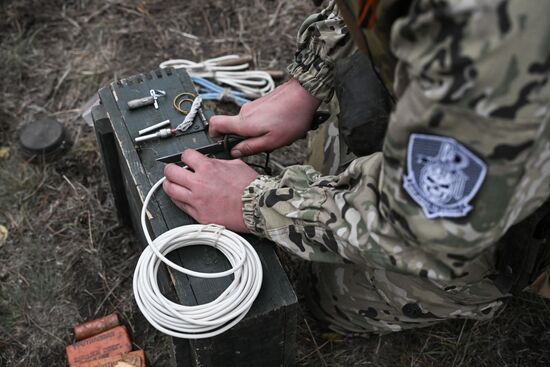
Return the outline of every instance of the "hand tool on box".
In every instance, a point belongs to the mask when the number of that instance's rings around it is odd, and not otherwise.
[[[214,154],[218,153],[225,152],[229,154],[232,148],[245,139],[245,138],[240,136],[234,135],[226,135],[223,139],[214,143],[197,148],[195,150],[205,155]],[[157,161],[165,163],[176,163],[181,162],[181,152],[173,154],[158,158],[157,157]]]
[[[224,137],[225,138],[212,144],[197,148],[194,149],[203,154],[214,154],[222,152],[230,153],[231,149],[246,138],[241,136],[229,134]],[[329,113],[325,111],[316,111],[313,116],[311,126],[312,130],[316,128],[330,117]],[[157,158],[157,161],[165,163],[176,163],[180,162],[181,151],[180,152],[163,157]],[[170,134],[170,129],[164,129],[159,131],[159,135],[164,130],[168,130],[161,134]],[[265,169],[267,166],[267,162],[265,166],[261,168]]]

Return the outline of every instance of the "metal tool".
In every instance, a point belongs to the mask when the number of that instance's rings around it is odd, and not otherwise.
[[[127,102],[128,108],[131,110],[150,105],[154,105],[155,109],[158,109],[158,97],[166,96],[166,92],[164,90],[152,89],[148,92],[150,92],[150,96],[145,97],[131,100]]]
[[[223,139],[212,144],[211,144],[194,149],[201,153],[206,155],[210,154],[214,154],[224,152],[229,153],[233,147],[245,139],[245,138],[240,136],[234,135],[226,135]],[[176,153],[155,159],[160,162],[167,163],[176,163],[181,162],[181,152]]]
[[[199,115],[200,118],[202,122],[204,127],[207,128],[208,128],[209,123],[205,116],[204,112],[203,111],[202,107],[199,107],[198,111]]]

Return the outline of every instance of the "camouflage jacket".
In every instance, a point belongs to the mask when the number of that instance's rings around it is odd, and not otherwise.
[[[550,66],[550,2],[542,0],[532,1],[426,1],[421,0],[407,6],[408,12],[392,21],[389,49],[396,61],[393,92],[397,99],[397,105],[391,116],[382,152],[354,160],[342,174],[324,177],[309,166],[291,166],[276,177],[260,176],[244,191],[243,202],[244,221],[253,233],[270,239],[301,257],[316,261],[347,262],[385,268],[429,278],[435,282],[456,281],[475,271],[478,260],[494,250],[495,244],[511,225],[526,217],[550,196],[550,87],[548,81]],[[332,69],[335,60],[349,54],[353,47],[351,38],[333,2],[324,11],[309,17],[299,30],[297,57],[289,68],[292,75],[313,95],[326,100],[332,95]]]

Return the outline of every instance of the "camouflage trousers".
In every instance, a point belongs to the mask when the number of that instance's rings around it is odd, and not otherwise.
[[[371,333],[381,334],[413,328],[426,327],[443,320],[457,318],[484,319],[492,318],[497,310],[503,305],[502,298],[506,296],[499,291],[489,279],[494,271],[494,255],[489,251],[471,264],[468,276],[448,283],[436,283],[425,278],[393,272],[382,268],[373,268],[366,265],[319,263],[311,263],[311,286],[307,288],[310,293],[308,299],[310,309],[317,318],[326,323],[329,328],[339,333],[356,335]],[[338,104],[335,97],[330,103],[331,118],[309,136],[307,164],[311,165],[324,174],[330,175],[339,173],[355,157],[348,151],[344,141],[339,137],[337,122]]]

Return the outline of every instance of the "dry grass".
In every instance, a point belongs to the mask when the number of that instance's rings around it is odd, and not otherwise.
[[[132,232],[118,225],[109,188],[103,173],[93,131],[79,121],[79,108],[100,87],[117,78],[153,68],[162,60],[177,57],[200,59],[237,51],[254,55],[256,63],[263,67],[283,67],[291,58],[294,48],[294,35],[301,20],[312,9],[308,1],[211,0],[197,1],[158,0],[144,1],[52,1],[23,0],[0,2],[0,65],[3,81],[0,85],[0,146],[11,147],[11,158],[0,161],[0,223],[9,228],[9,239],[0,249],[0,366],[64,366],[64,346],[72,341],[70,327],[79,322],[117,310],[130,330],[137,346],[145,348],[153,366],[169,365],[169,341],[146,323],[135,306],[131,290],[131,275],[139,253]],[[549,302],[527,295],[512,301],[499,317],[489,322],[455,321],[425,329],[369,339],[339,339],[324,335],[305,310],[299,326],[297,364],[323,366],[481,366],[550,365]],[[74,145],[70,152],[56,162],[45,165],[29,165],[17,153],[16,132],[23,123],[48,115],[55,115],[70,131]],[[301,152],[295,147],[279,153],[279,161],[288,164]],[[288,262],[289,271],[295,275],[299,268]]]

